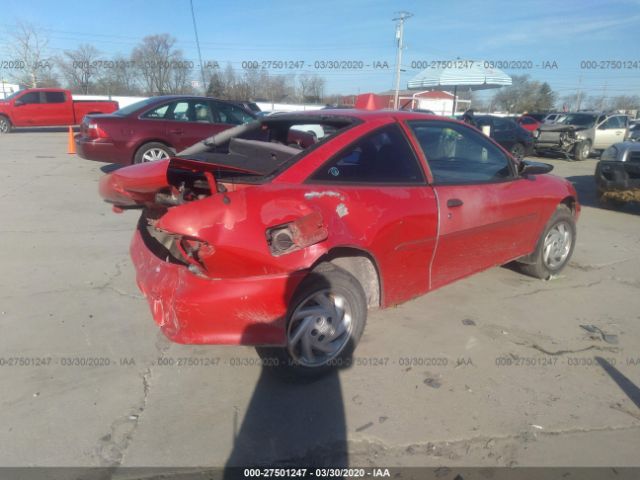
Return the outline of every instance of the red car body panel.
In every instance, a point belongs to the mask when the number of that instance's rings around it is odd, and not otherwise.
[[[428,164],[412,135],[408,136],[429,181],[423,185],[366,185],[313,182],[307,179],[335,153],[379,126],[399,122],[405,130],[404,120],[443,118],[407,113],[387,112],[349,113],[364,121],[317,147],[267,183],[255,185],[222,182],[226,191],[173,207],[157,219],[147,220],[154,228],[182,238],[203,241],[211,247],[202,262],[206,275],[167,261],[152,252],[144,237],[145,226],[138,229],[131,244],[131,255],[136,268],[138,285],[146,296],[156,322],[170,339],[182,343],[207,343],[261,345],[285,345],[287,309],[299,283],[314,266],[332,252],[344,249],[361,253],[372,261],[378,276],[381,308],[392,306],[469,275],[532,253],[544,226],[561,201],[570,201],[577,218],[579,211],[576,192],[568,181],[549,175],[531,175],[497,183],[465,185],[432,185]],[[214,172],[215,165],[177,159],[123,168],[101,179],[100,194],[109,202],[125,207],[138,203],[152,203],[155,191],[167,185],[167,168]],[[279,257],[272,254],[265,238],[267,229],[302,219],[313,219],[304,227],[311,230],[316,226],[321,241]]]
[[[118,103],[114,101],[96,101],[73,100],[70,90],[37,88],[23,90],[17,95],[6,101],[0,101],[0,114],[8,118],[13,126],[20,127],[78,125],[87,114],[108,113],[118,110]],[[38,100],[37,104],[32,102],[34,98]],[[55,102],[46,101],[54,98]]]

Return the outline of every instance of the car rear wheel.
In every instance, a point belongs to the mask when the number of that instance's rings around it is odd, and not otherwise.
[[[586,160],[589,156],[591,152],[591,146],[590,141],[586,140],[580,142],[575,145],[574,150],[574,156],[575,160],[581,161]]]
[[[292,301],[287,323],[287,344],[285,348],[262,347],[256,348],[265,366],[286,377],[317,377],[335,368],[350,366],[352,354],[364,330],[367,313],[366,297],[362,287],[356,278],[346,271],[329,263],[323,263],[318,266],[302,281]]]
[[[525,149],[524,145],[520,143],[517,143],[512,146],[510,151],[513,156],[518,159],[522,159],[524,157],[525,153]]]
[[[11,129],[12,129],[12,125],[10,121],[7,117],[1,116],[0,117],[0,134],[9,133],[10,133]]]
[[[574,249],[576,237],[576,231],[575,220],[571,211],[565,204],[558,206],[539,239],[535,250],[526,263],[521,263],[521,270],[525,273],[541,279],[548,279],[562,270],[570,259]]]
[[[134,157],[134,163],[138,164],[143,163],[160,160],[168,159],[174,154],[167,145],[157,142],[150,142],[141,146],[137,151]]]

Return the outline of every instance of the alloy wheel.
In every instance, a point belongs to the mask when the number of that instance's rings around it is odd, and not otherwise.
[[[546,266],[551,270],[555,270],[562,266],[566,260],[570,252],[572,243],[572,232],[570,226],[565,222],[559,222],[552,227],[548,232],[545,238],[543,246],[543,260]]]
[[[143,162],[147,162],[161,160],[169,158],[169,156],[165,150],[158,148],[152,148],[146,151],[145,151],[142,157]]]

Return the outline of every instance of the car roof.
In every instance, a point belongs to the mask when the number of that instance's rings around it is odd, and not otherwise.
[[[424,119],[456,122],[456,120],[441,116],[418,112],[394,110],[389,110],[385,109],[381,110],[341,109],[324,109],[290,112],[285,112],[278,114],[278,117],[285,115],[288,117],[293,116],[299,117],[312,116],[316,117],[320,116],[345,117],[350,117],[365,121],[372,121],[382,119],[394,118],[400,120],[411,120]]]

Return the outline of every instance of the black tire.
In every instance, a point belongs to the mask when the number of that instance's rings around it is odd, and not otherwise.
[[[578,161],[582,161],[588,159],[591,152],[591,144],[589,140],[585,140],[578,143],[574,145],[574,158]]]
[[[155,160],[169,158],[175,155],[171,148],[165,144],[158,142],[150,142],[146,143],[139,147],[134,156],[134,163],[136,164],[143,163],[154,160],[147,159],[151,156],[151,152],[163,152],[166,156],[163,158],[156,158]]]
[[[520,268],[522,272],[537,278],[546,280],[558,273],[564,268],[571,258],[575,246],[576,236],[576,228],[574,216],[567,205],[561,204],[557,208],[539,238],[534,253],[529,256],[526,263],[520,263]],[[571,235],[568,253],[559,265],[551,265],[545,261],[544,254],[544,249],[545,241],[550,233],[559,224],[566,226]]]
[[[11,122],[7,117],[0,115],[0,134],[10,133],[13,127],[12,123]]]
[[[518,158],[516,159],[521,159],[524,157],[525,153],[525,148],[523,144],[519,143],[515,143],[511,148],[510,151],[513,157]]]
[[[301,283],[291,301],[287,318],[287,339],[288,345],[284,347],[256,347],[257,352],[263,361],[263,366],[283,379],[296,380],[303,378],[313,379],[321,376],[337,368],[350,367],[353,353],[361,337],[365,327],[367,316],[367,306],[365,293],[359,281],[348,272],[330,263],[322,263],[315,268]],[[350,313],[350,326],[346,331],[340,342],[341,347],[333,355],[326,355],[324,363],[312,366],[305,365],[296,352],[296,345],[292,345],[290,341],[295,325],[294,313],[300,308],[308,304],[317,294],[325,295],[327,292],[340,297],[346,302],[347,308]],[[308,319],[298,321],[298,326]],[[332,319],[328,317],[323,317],[331,323]],[[312,330],[309,335],[314,335]],[[321,335],[322,331],[315,334]],[[317,318],[316,323],[321,321]]]

